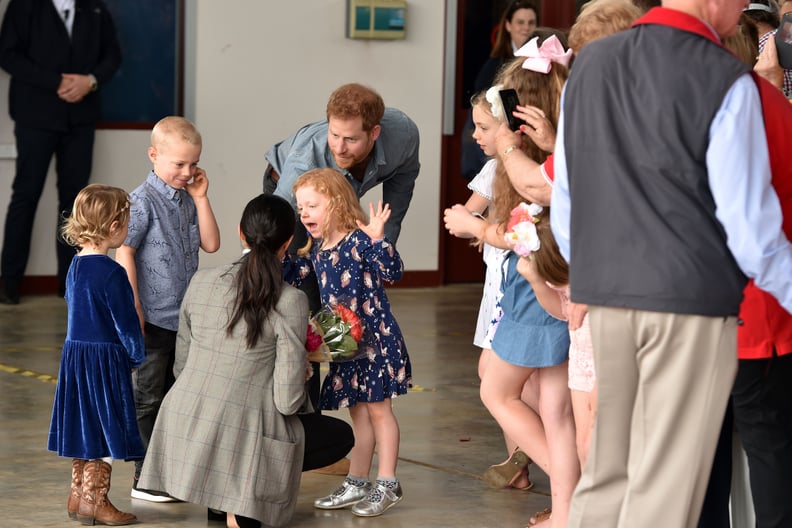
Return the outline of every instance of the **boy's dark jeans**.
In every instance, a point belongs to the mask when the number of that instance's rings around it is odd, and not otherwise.
[[[165,395],[175,381],[173,370],[175,356],[176,332],[162,328],[147,322],[145,326],[145,345],[147,357],[145,361],[136,371],[133,376],[137,422],[141,438],[146,449],[149,443],[158,412]],[[136,461],[136,475],[139,474],[143,461]]]

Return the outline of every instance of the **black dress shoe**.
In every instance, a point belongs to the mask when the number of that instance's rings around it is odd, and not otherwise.
[[[10,292],[3,288],[0,288],[0,304],[16,305],[19,304],[19,297],[18,293],[14,292]]]
[[[207,520],[210,521],[226,522],[227,517],[225,512],[216,509],[208,508],[207,511]]]

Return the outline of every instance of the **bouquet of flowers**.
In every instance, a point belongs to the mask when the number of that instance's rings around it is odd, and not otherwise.
[[[532,253],[539,249],[540,243],[535,225],[539,220],[535,217],[544,210],[541,206],[534,204],[527,204],[522,202],[511,211],[506,233],[505,240],[515,253],[521,257],[527,257]]]
[[[367,350],[364,324],[355,312],[342,304],[323,307],[309,322],[306,346],[309,361],[322,362],[341,362],[357,359],[366,354]]]

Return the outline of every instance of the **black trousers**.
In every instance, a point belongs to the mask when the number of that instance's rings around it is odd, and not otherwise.
[[[779,528],[792,526],[792,498],[788,492],[792,487],[792,353],[767,359],[740,360],[738,371],[732,395],[735,423],[747,456],[757,528]]]
[[[303,425],[305,433],[305,445],[303,467],[303,472],[324,467],[334,463],[347,455],[354,445],[354,436],[352,428],[347,422],[334,417],[315,413],[298,415]]]
[[[51,159],[54,154],[57,179],[58,206],[56,231],[60,229],[64,212],[67,217],[71,212],[74,200],[79,191],[88,184],[90,178],[95,130],[94,126],[77,126],[65,131],[45,130],[15,125],[15,133],[17,152],[16,173],[12,186],[12,193],[7,212],[0,269],[6,291],[16,291],[24,275],[29,257],[33,227],[36,211],[44,186]],[[61,241],[58,232],[56,236],[57,270],[60,292],[64,291],[66,275],[75,250]]]
[[[732,444],[734,428],[733,410],[731,400],[727,407],[714,458],[710,477],[697,528],[730,528],[731,524],[729,509],[729,504],[731,488],[732,465]],[[674,456],[670,452],[668,456]]]
[[[147,449],[161,404],[167,392],[175,381],[173,371],[175,355],[177,332],[145,322],[145,337],[146,359],[133,375],[137,424],[144,447]],[[135,461],[137,476],[142,468],[143,460]]]

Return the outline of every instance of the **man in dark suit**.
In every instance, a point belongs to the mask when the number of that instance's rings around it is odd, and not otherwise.
[[[101,0],[10,0],[0,30],[0,67],[11,75],[9,95],[9,114],[14,121],[17,153],[16,172],[6,219],[0,269],[2,280],[0,303],[16,305],[19,301],[19,288],[28,260],[35,214],[53,154],[56,159],[59,226],[64,213],[69,215],[76,195],[88,182],[91,170],[95,127],[100,117],[100,97],[97,90],[113,77],[121,62],[121,52],[112,18]],[[66,276],[74,250],[59,239],[57,245],[59,293],[64,294]]]

